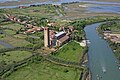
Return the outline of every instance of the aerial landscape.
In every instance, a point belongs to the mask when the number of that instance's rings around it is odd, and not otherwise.
[[[120,80],[120,0],[0,0],[0,80]]]

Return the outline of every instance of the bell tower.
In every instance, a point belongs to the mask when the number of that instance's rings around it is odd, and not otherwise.
[[[49,29],[50,28],[46,27],[44,29],[44,47],[50,47],[50,40],[49,33]]]

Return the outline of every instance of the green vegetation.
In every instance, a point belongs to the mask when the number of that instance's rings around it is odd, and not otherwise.
[[[27,38],[27,35],[21,34],[17,34],[13,36],[16,38],[23,39]]]
[[[6,34],[8,34],[12,35],[16,34],[16,32],[8,29],[4,30]]]
[[[30,64],[29,65],[22,68],[16,71],[9,76],[5,78],[7,79],[5,80],[79,80],[80,74],[80,70],[74,68],[70,68],[62,66],[51,64],[53,63],[45,62],[41,62],[40,64],[40,61],[38,65],[38,63],[34,63]]]
[[[16,47],[19,46],[19,47],[22,46],[26,46],[30,44],[32,44],[27,41],[23,39],[19,39],[8,36],[4,36],[6,37],[3,37],[0,39]]]
[[[120,62],[120,43],[116,43],[118,44],[110,42],[110,45],[114,52],[116,56],[119,60]]]
[[[6,63],[6,65],[14,63],[22,60],[26,58],[27,58],[32,55],[32,53],[27,51],[9,51],[11,52],[0,53],[0,62],[3,62],[3,60],[5,65]]]
[[[67,25],[73,26],[75,30],[78,30],[73,33],[73,31],[71,36],[73,41],[74,40],[75,40],[79,42],[83,40],[84,39],[85,39],[84,29],[86,22],[87,21],[81,20],[78,20],[71,22]]]
[[[106,23],[102,25],[101,26],[101,30],[104,31],[111,31],[113,33],[120,33],[120,21],[111,21]]]
[[[0,9],[0,25],[4,28],[0,30],[2,30],[8,34],[4,35],[6,34],[0,34],[0,40],[2,40],[10,44],[14,47],[28,47],[32,50],[30,51],[37,51],[38,47],[40,51],[42,46],[43,48],[43,32],[38,32],[26,34],[23,34],[23,32],[32,28],[23,28],[27,25],[21,25],[21,24],[8,21],[3,22],[4,19],[5,21],[5,16],[4,18],[3,14],[9,14],[13,16],[15,16],[22,21],[26,22],[26,24],[31,24],[35,26],[42,27],[43,25],[43,27],[47,26],[47,23],[55,23],[55,25],[50,27],[51,30],[54,30],[59,31],[59,27],[64,26],[65,28],[69,26],[73,26],[75,30],[74,32],[71,32],[71,39],[77,41],[72,41],[65,45],[55,53],[53,55],[49,55],[43,56],[46,60],[40,61],[35,62],[35,59],[32,58],[36,57],[31,52],[27,51],[13,51],[5,52],[0,54],[0,63],[4,64],[6,66],[0,66],[1,70],[2,73],[3,71],[3,75],[7,74],[6,80],[54,80],[79,80],[80,76],[83,76],[79,73],[85,73],[81,70],[75,68],[71,68],[62,66],[59,63],[63,64],[68,63],[65,65],[70,64],[74,67],[75,67],[74,63],[71,62],[73,62],[80,63],[85,49],[79,45],[78,41],[79,42],[84,39],[85,39],[84,29],[85,25],[98,22],[115,19],[120,19],[119,17],[101,17],[96,16],[96,13],[89,14],[97,17],[91,17],[82,19],[70,20],[66,20],[69,18],[73,19],[76,18],[89,16],[87,12],[83,14],[86,10],[77,6],[81,5],[78,3],[74,3],[76,4],[63,4],[62,6],[58,6],[50,4],[42,5],[32,5],[28,7],[22,9],[18,8],[4,9]],[[51,59],[52,61],[54,58],[59,65],[52,64],[55,62],[47,62],[47,58]],[[27,58],[32,55],[30,59],[26,60],[24,59]],[[5,64],[9,64],[13,66],[12,67],[7,65]],[[67,11],[63,9],[68,8]],[[6,70],[8,69],[5,67],[7,67],[11,70]],[[61,17],[59,16],[61,15],[59,14],[64,15]],[[78,65],[80,67],[81,67],[79,63]],[[9,71],[4,73],[4,71]],[[3,47],[1,46],[0,46],[1,49]],[[56,17],[60,17],[59,19]]]
[[[5,36],[5,34],[0,34],[0,39],[3,39]]]
[[[112,21],[105,23],[101,25],[99,29],[98,29],[101,34],[103,34],[103,31],[111,31],[111,33],[120,34],[120,21]],[[113,52],[114,52],[116,56],[119,60],[120,62],[120,43],[116,43],[112,42],[109,40],[108,39],[109,44],[113,50]]]
[[[15,23],[9,22],[5,23],[5,21],[3,25],[2,23],[2,27],[5,28],[9,28],[17,31],[21,29],[19,28],[21,28],[25,26]],[[8,23],[9,23],[9,24],[8,25]]]
[[[0,49],[4,48],[4,46],[0,45]]]
[[[32,43],[34,48],[39,48],[43,47],[44,43],[43,39],[44,41],[44,36],[43,32],[37,32],[33,34],[29,34],[28,37],[25,38],[25,40],[31,43],[31,45]]]
[[[63,59],[67,61],[81,62],[80,61],[81,57],[82,59],[83,53],[83,49],[84,51],[83,47],[80,46],[80,44],[74,41],[72,41],[62,47],[60,50],[59,49],[57,53],[55,53],[56,58],[57,57]]]
[[[13,9],[4,9],[6,10],[6,14],[7,13],[18,15],[22,15],[21,16],[25,15],[31,17],[40,17],[38,18],[45,17],[51,17],[55,15],[58,16],[58,13],[57,15],[56,9],[60,9],[62,13],[62,9],[60,7],[56,7],[51,4],[47,4],[49,5],[41,5],[37,6],[33,5],[30,7],[22,9],[15,8]]]

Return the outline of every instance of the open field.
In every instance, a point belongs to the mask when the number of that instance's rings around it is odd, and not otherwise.
[[[28,36],[27,35],[21,34],[17,34],[15,35],[14,36],[14,37],[24,39]]]
[[[49,21],[49,18],[53,19],[55,16],[59,16],[59,15],[56,10],[60,10],[58,11],[62,14],[65,14],[61,17],[60,21],[56,20],[57,23],[58,23],[56,27],[65,26],[67,22],[62,22],[62,20],[61,19],[71,19],[88,17],[99,16],[119,16],[119,14],[107,13],[99,13],[87,12],[86,7],[81,7],[78,5],[87,4],[85,3],[77,3],[73,4],[69,4],[61,5],[66,9],[64,10],[66,14],[63,13],[61,8],[57,8],[52,5],[46,5],[29,7],[22,9],[17,8],[11,9],[2,9],[6,11],[0,12],[3,13],[15,15],[18,18],[22,17],[22,18],[26,20],[31,24],[37,23],[34,25],[36,26],[40,26],[41,23],[39,23],[42,18],[44,23],[46,24],[44,20],[47,18]],[[6,77],[6,79],[4,80],[79,80],[81,71],[77,69],[65,67],[58,65],[53,64],[49,62],[43,61],[45,62],[38,62],[32,63],[27,66],[21,68],[13,72],[10,76]],[[32,43],[32,47],[35,48],[40,46],[41,48],[43,45],[43,32],[37,32],[33,34],[32,33],[27,35],[19,34],[14,35],[15,33],[16,32],[7,29],[3,31],[13,36],[6,36],[3,34],[1,35],[0,33],[0,40],[2,40],[14,46],[14,47],[19,46],[19,47],[24,46],[28,46],[29,44],[30,48]],[[80,59],[82,59],[84,48],[80,46],[80,44],[75,42],[74,40],[63,46],[62,47],[58,52],[51,56],[67,61],[80,62]],[[1,61],[5,61],[8,65],[9,64],[13,62],[16,61],[16,62],[24,59],[25,58],[26,58],[33,54],[32,53],[25,51],[13,51],[9,52],[3,53],[0,59]],[[10,23],[8,24],[1,25],[5,28],[10,28],[16,30],[18,30],[24,26],[14,23]],[[86,19],[86,23],[89,22],[91,23],[95,21],[99,20],[99,18],[94,18],[96,19]],[[81,31],[80,35],[84,34]],[[75,25],[79,25],[76,27],[82,26],[77,24]],[[52,22],[51,19],[50,22]],[[39,38],[40,36],[40,40]],[[39,25],[36,25],[37,24]],[[35,38],[36,37],[38,38]],[[20,39],[21,38],[23,39]]]
[[[32,55],[32,53],[27,51],[9,51],[11,52],[0,53],[0,62],[3,61],[7,64],[11,64],[11,63],[20,61]]]
[[[9,22],[9,24],[5,24],[1,26],[4,28],[9,28],[15,30],[21,30],[19,29],[25,26],[15,23]]]
[[[4,29],[5,33],[12,35],[16,34],[16,32],[11,30],[6,29],[5,31]]]
[[[5,34],[0,34],[0,40],[5,37]]]
[[[0,46],[0,49],[4,48],[1,44]]]
[[[55,53],[56,58],[57,57],[63,59],[67,61],[70,61],[79,62],[82,57],[83,53],[83,49],[84,50],[80,45],[81,44],[74,42],[76,41],[72,41],[62,47],[60,50],[59,49],[57,53]]]
[[[6,80],[79,80],[80,74],[80,70],[72,68],[65,67],[52,64],[52,63],[47,62],[44,62],[40,63],[36,63],[38,64],[34,63],[30,64],[29,65],[22,68],[16,71],[6,78]]]
[[[27,41],[23,39],[21,39],[13,38],[9,36],[6,36],[0,39],[3,40],[3,41],[8,43],[15,47],[16,47],[20,46],[18,47],[22,46],[26,46],[30,44],[32,44]]]
[[[25,16],[23,15],[34,17],[40,17],[38,18],[45,17],[51,17],[56,15],[57,17],[58,13],[56,12],[56,8],[52,5],[41,5],[43,6],[39,6],[29,7],[21,9],[17,8],[11,9],[4,9],[6,13],[15,14],[16,15],[20,15]],[[59,9],[60,9],[60,8],[59,7]]]

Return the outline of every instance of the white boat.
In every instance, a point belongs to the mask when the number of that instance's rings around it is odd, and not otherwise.
[[[102,67],[103,71],[103,73],[106,73],[106,71],[105,67]]]
[[[98,78],[97,76],[97,80],[100,80],[99,76]]]
[[[120,70],[120,66],[118,69]]]
[[[106,70],[104,68],[103,73],[106,73]]]

